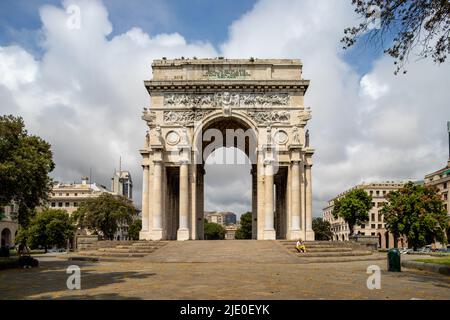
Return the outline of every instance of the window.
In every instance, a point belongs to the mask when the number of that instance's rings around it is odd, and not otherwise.
[[[51,202],[51,207],[55,207],[56,205],[56,203],[55,202]]]
[[[68,202],[66,202],[65,205],[65,207],[70,207],[70,203]]]
[[[372,207],[375,207],[376,206],[375,202],[370,203],[372,204]]]
[[[74,207],[78,207],[78,203],[76,202],[74,202],[73,205]]]
[[[375,221],[375,215],[373,212],[371,215],[371,221]]]
[[[365,224],[361,224],[361,229],[365,229]]]
[[[378,202],[377,205],[377,207],[382,207],[383,206],[383,202]]]
[[[373,232],[372,231],[371,236],[375,236],[375,232]]]
[[[447,183],[446,181],[443,185],[443,188],[446,189],[447,189]]]
[[[382,220],[382,215],[380,212],[378,215],[378,222],[381,222]]]
[[[69,196],[69,193],[66,193],[66,196]]]
[[[371,228],[374,229],[376,228],[376,225],[375,224],[371,224]]]
[[[61,202],[59,202],[58,205],[58,207],[63,207],[63,203]]]
[[[370,195],[373,195],[373,190],[370,190],[369,194],[370,192]]]
[[[448,200],[448,194],[447,193],[443,193],[443,198],[444,200]]]
[[[383,190],[383,195],[386,195],[386,190]]]
[[[378,189],[376,192],[377,197],[378,195],[379,197],[380,192]]]
[[[74,196],[77,196],[79,194],[75,193],[74,192]]]
[[[382,224],[378,224],[378,229],[381,229],[382,228]]]
[[[363,236],[365,236],[365,232],[363,232],[359,233]]]

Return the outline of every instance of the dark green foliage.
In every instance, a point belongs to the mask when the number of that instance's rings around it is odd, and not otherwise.
[[[237,230],[235,235],[235,239],[251,239],[252,237],[252,214],[251,212],[247,212],[243,214],[242,215],[240,219],[240,226]]]
[[[39,205],[42,200],[47,200],[52,187],[51,180],[48,175],[54,168],[54,164],[49,144],[37,136],[29,135],[26,130],[22,118],[11,116],[0,116],[0,206],[9,204],[14,200],[18,205],[18,221],[21,225],[26,226],[32,214],[34,208]]]
[[[332,213],[335,218],[341,217],[347,222],[349,226],[350,234],[353,234],[354,226],[359,225],[369,219],[368,213],[372,206],[372,197],[363,190],[358,188],[350,191],[346,193],[343,197],[338,199],[334,201],[334,207]]]
[[[125,224],[130,225],[133,221],[136,215],[136,210],[131,201],[125,197],[104,193],[98,197],[89,199],[81,204],[79,208],[73,213],[72,217],[79,228],[83,229],[87,229],[108,239],[113,240],[115,232],[117,231],[120,225]]]
[[[61,248],[66,247],[68,239],[69,239],[74,235],[75,227],[72,223],[68,213],[65,210],[45,208],[42,212],[38,212],[31,220],[27,228],[22,228],[19,232],[16,242],[19,243],[26,243],[31,249],[44,248],[46,252],[48,248],[56,247]]]
[[[204,223],[204,236],[205,240],[223,240],[225,237],[226,230],[220,225],[216,223],[212,223],[208,222],[205,218]]]
[[[141,231],[142,227],[142,222],[140,219],[136,219],[129,227],[128,232],[128,234],[131,240],[139,240],[139,232]]]
[[[424,245],[432,243],[435,241],[446,242],[446,238],[445,234],[448,227],[448,217],[440,196],[435,188],[427,187],[410,182],[401,189],[397,191],[390,192],[385,198],[389,201],[384,206],[381,211],[384,215],[384,220],[388,230],[392,232],[396,237],[402,236],[406,236],[409,245],[416,249]]]
[[[332,238],[331,224],[327,221],[322,219],[323,218],[314,218],[312,221],[312,228],[315,234],[315,240],[331,240]]]

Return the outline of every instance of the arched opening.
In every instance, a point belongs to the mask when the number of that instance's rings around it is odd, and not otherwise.
[[[385,234],[385,240],[387,250],[389,248],[390,248],[389,236],[389,232],[387,230]]]
[[[252,174],[251,170],[252,166],[249,159],[244,152],[237,148],[232,147],[228,148],[223,147],[217,149],[209,155],[205,162],[204,168],[205,172],[204,179],[204,193],[205,219],[211,222],[220,224],[227,231],[224,235],[224,239],[234,239],[235,233],[239,225],[240,218],[244,213],[248,212],[252,213]],[[255,237],[250,229],[250,239]],[[205,239],[209,238],[205,233]]]
[[[10,246],[11,246],[11,231],[7,228],[6,228],[2,230],[1,235],[1,247]]]
[[[257,136],[256,129],[252,123],[247,120],[232,116],[217,116],[203,123],[202,128],[198,128],[194,139],[197,161],[197,173],[196,190],[198,198],[197,219],[198,239],[204,239],[203,223],[205,210],[210,211],[230,211],[237,215],[237,222],[243,213],[251,211],[252,229],[252,234],[251,238],[256,239],[257,233],[256,191],[257,165],[256,157],[257,147]],[[233,228],[229,228],[230,233],[234,232]]]

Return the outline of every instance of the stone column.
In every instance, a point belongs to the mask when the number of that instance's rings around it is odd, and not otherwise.
[[[163,239],[162,218],[162,161],[158,160],[159,161],[154,161],[153,186],[153,198],[152,196],[153,204],[153,228],[150,236],[151,240],[159,240]]]
[[[256,207],[257,213],[257,239],[260,240],[264,239],[264,227],[265,205],[264,174],[264,164],[261,153],[258,154],[257,173],[257,209]]]
[[[273,189],[274,181],[273,162],[268,160],[265,165],[265,177],[264,181],[265,187],[265,217],[264,240],[276,240],[276,235],[274,227],[274,204]]]
[[[143,174],[142,195],[142,231],[144,232],[148,232],[149,228],[149,192],[148,193],[149,187],[149,166],[145,165],[144,167],[143,165]]]
[[[306,208],[306,212],[305,216],[306,220],[305,223],[306,233],[305,232],[306,239],[304,240],[313,241],[314,239],[314,233],[312,229],[312,182],[311,169],[311,165],[305,165],[306,190],[305,200]]]
[[[252,165],[251,173],[252,177],[252,239],[257,239],[257,165]]]
[[[179,228],[177,232],[177,240],[182,241],[189,239],[188,216],[189,208],[189,179],[188,175],[189,171],[187,162],[182,162],[180,165],[180,181],[179,185],[180,189],[179,196]]]
[[[290,239],[293,240],[301,238],[300,224],[301,214],[301,205],[300,182],[300,165],[299,161],[293,161],[291,169],[291,186],[292,204],[291,227],[290,235]]]

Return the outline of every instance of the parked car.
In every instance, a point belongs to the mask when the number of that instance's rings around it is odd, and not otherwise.
[[[413,249],[407,248],[402,248],[401,250],[400,248],[400,253],[403,254],[408,254],[413,252]]]

